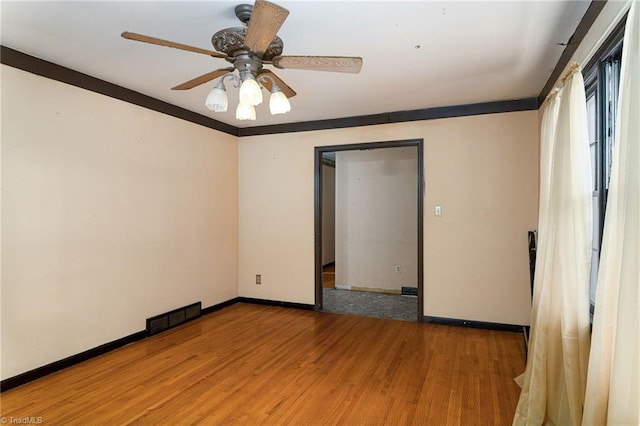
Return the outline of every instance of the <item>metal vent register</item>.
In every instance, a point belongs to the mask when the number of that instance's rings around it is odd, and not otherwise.
[[[146,327],[147,335],[150,336],[180,325],[184,323],[200,317],[201,315],[201,302],[196,302],[196,303],[179,308],[153,317],[146,319]]]

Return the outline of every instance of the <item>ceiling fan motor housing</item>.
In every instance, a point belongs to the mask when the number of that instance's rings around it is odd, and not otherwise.
[[[271,65],[280,69],[295,69],[336,72],[359,73],[362,66],[362,58],[341,56],[283,56],[283,40],[276,35],[289,14],[288,10],[266,0],[256,0],[254,5],[240,4],[235,9],[236,16],[246,26],[223,29],[212,35],[211,41],[215,51],[126,31],[121,34],[123,38],[192,52],[215,58],[223,59],[232,64],[233,68],[223,68],[204,74],[172,88],[174,90],[186,90],[206,83],[220,77],[224,78],[236,69],[240,74],[239,80],[246,83],[247,79],[259,79],[269,91],[279,89],[288,98],[297,95],[292,89],[271,71],[263,69],[263,65]]]
[[[247,50],[245,43],[245,39],[247,32],[247,27],[236,27],[234,28],[229,28],[218,31],[212,37],[211,41],[213,46],[216,51],[220,52],[232,57],[237,50]],[[273,57],[281,55],[283,51],[283,42],[281,38],[276,35],[262,57],[263,60],[271,60]]]
[[[242,78],[244,79],[243,73],[246,72],[251,73],[255,78],[262,69],[263,67],[262,61],[258,58],[252,55],[249,52],[245,51],[237,51],[234,60],[234,66],[240,73]]]

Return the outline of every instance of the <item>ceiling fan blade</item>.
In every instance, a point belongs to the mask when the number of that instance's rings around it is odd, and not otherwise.
[[[363,63],[362,58],[358,57],[324,56],[277,56],[272,59],[273,66],[283,69],[294,69],[351,73],[359,73]]]
[[[287,98],[290,98],[296,95],[296,92],[274,73],[269,70],[263,70],[258,74],[258,78],[261,75],[267,75],[273,79]],[[270,93],[272,90],[272,81],[267,78],[259,80],[260,82]]]
[[[289,11],[273,3],[263,0],[256,0],[248,26],[247,33],[245,39],[245,45],[259,56],[262,56],[269,46],[287,17],[289,13]]]
[[[235,68],[226,68],[220,69],[202,75],[186,82],[172,88],[172,90],[187,90],[197,86],[208,82],[216,78],[232,72]]]
[[[174,42],[130,32],[124,32],[120,35],[126,39],[143,42],[163,46],[199,53],[214,57],[221,58],[225,58],[228,56],[222,53]]]

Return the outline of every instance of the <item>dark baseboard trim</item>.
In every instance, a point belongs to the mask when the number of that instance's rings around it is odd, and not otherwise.
[[[238,297],[238,303],[245,303],[261,305],[281,307],[297,309],[306,310],[316,310],[314,305],[298,303],[262,299],[243,297]]]
[[[41,59],[26,54],[1,45],[0,50],[0,63],[28,72],[114,98],[178,118],[238,137],[238,128],[202,115],[117,85]]]
[[[23,373],[16,376],[5,379],[0,382],[0,393],[14,388],[43,377],[104,354],[127,345],[144,339],[148,337],[146,329],[85,351]],[[274,306],[307,310],[314,310],[314,306],[305,304],[240,297],[239,297],[202,309],[201,314],[206,315],[241,302],[262,305]]]
[[[107,343],[80,353],[26,372],[10,378],[0,381],[0,393],[43,377],[53,373],[67,368],[135,342],[142,340],[148,337],[147,331],[144,330]],[[238,303],[240,298],[235,298],[200,310],[202,315],[208,314],[232,305]]]
[[[520,111],[537,110],[539,106],[537,98],[526,98],[522,99],[450,106],[406,111],[401,111],[370,115],[324,120],[251,127],[238,129],[238,137],[248,136],[263,135],[344,128],[403,122],[428,120],[446,118]]]
[[[573,34],[569,39],[555,67],[538,97],[538,103],[541,105],[554,86],[573,55],[579,46],[606,4],[608,0],[593,0],[585,13]]]
[[[5,379],[0,382],[0,393],[6,391],[51,374],[133,343],[147,338],[147,331],[143,330],[135,333],[66,358],[26,372],[10,378]],[[524,326],[447,318],[424,316],[424,323],[484,329],[492,330],[524,333],[528,338],[528,327]],[[315,305],[244,297],[237,297],[201,310],[202,315],[206,315],[238,303],[244,303],[297,309],[311,311],[315,311]],[[529,342],[525,341],[525,345]]]
[[[237,297],[236,298],[214,305],[202,309],[201,313],[202,315],[206,315],[220,310],[227,307],[231,306],[237,303],[241,300]]]
[[[24,384],[88,360],[145,338],[147,334],[145,330],[135,333],[77,354],[18,375],[1,381],[0,384],[0,393]]]
[[[424,316],[424,323],[452,326],[483,329],[498,331],[516,332],[521,333],[523,332],[523,325],[518,325],[506,324],[486,322],[469,320],[449,318],[426,316]]]

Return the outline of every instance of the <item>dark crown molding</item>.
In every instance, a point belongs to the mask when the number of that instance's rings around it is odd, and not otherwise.
[[[471,104],[440,107],[415,110],[391,112],[379,114],[324,120],[251,127],[239,129],[239,137],[248,136],[333,129],[364,126],[436,119],[518,111],[537,110],[539,106],[536,98],[521,99]]]
[[[41,76],[88,90],[172,116],[238,137],[238,128],[168,103],[117,85],[41,59],[37,58],[4,46],[0,44],[0,63],[10,66]]]
[[[537,98],[531,98],[431,108],[333,119],[241,128],[233,126],[117,85],[30,55],[18,51],[0,44],[0,63],[17,68],[21,70],[127,102],[213,129],[235,136],[246,136],[345,128],[382,124],[497,113],[531,110],[538,109]]]
[[[532,110],[537,110],[553,87],[571,58],[607,2],[607,0],[593,0],[575,30],[544,87],[537,98],[531,98],[441,107],[323,120],[240,128],[213,119],[134,91],[79,72],[26,54],[0,44],[0,63],[7,65],[38,75],[98,93],[166,114],[238,137],[334,129],[455,117]]]
[[[579,46],[606,4],[608,0],[593,0],[585,13],[573,34],[568,41],[566,46],[554,69],[538,97],[538,103],[541,105],[554,86],[573,55]]]

